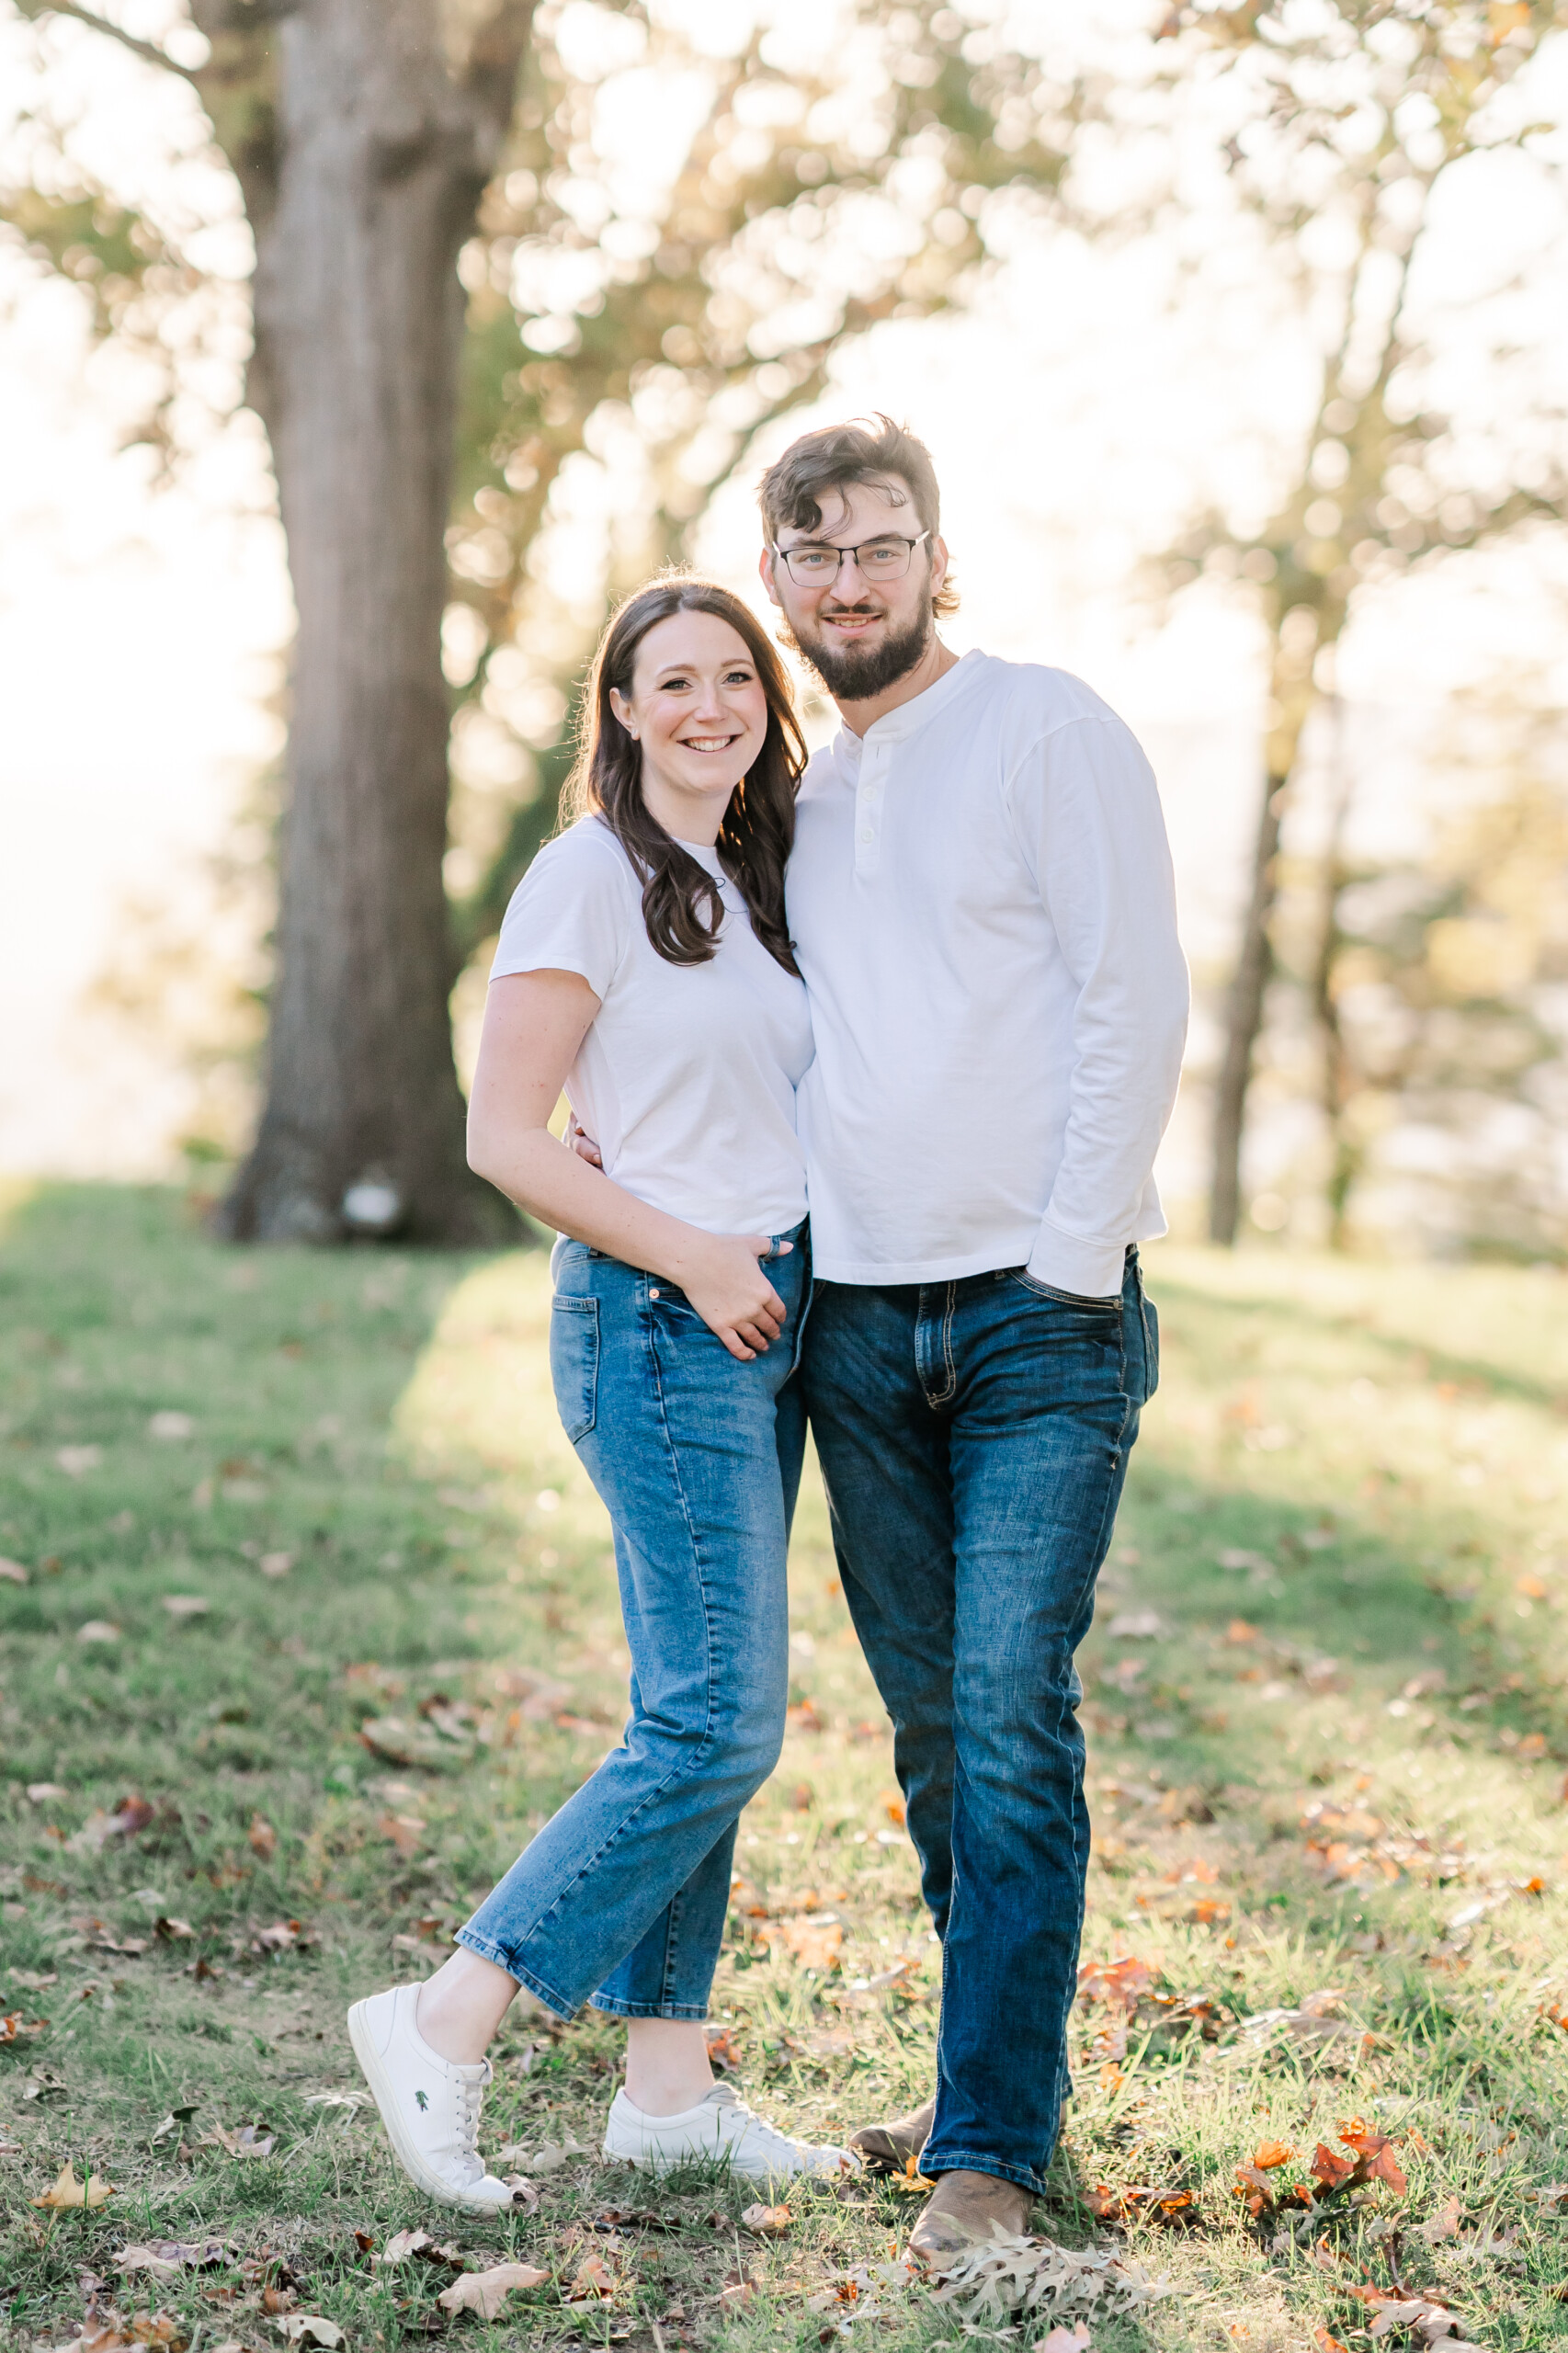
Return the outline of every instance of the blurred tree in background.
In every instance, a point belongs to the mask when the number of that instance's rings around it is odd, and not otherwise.
[[[498,1203],[466,1170],[448,1004],[458,964],[548,824],[562,762],[562,677],[577,665],[606,598],[666,555],[761,424],[817,389],[834,344],[883,315],[942,303],[983,250],[975,217],[993,187],[1051,184],[1063,160],[1048,130],[1057,98],[1033,62],[998,52],[954,9],[848,0],[830,55],[803,54],[785,22],[710,56],[652,9],[530,6],[530,0],[201,0],[155,44],[74,0],[16,0],[49,42],[88,29],[191,85],[239,188],[256,247],[247,398],[268,430],[298,611],[265,1107],[256,1141],[223,1210],[236,1238],[336,1239],[348,1188],[377,1178],[389,1219],[412,1238],[462,1242],[497,1232]],[[71,170],[67,129],[6,209],[28,244],[85,287],[101,326],[158,342],[161,314],[199,289],[189,243]],[[554,483],[595,436],[632,435],[644,457],[650,496],[592,610],[564,616],[533,593],[528,559]],[[454,937],[443,888],[453,721],[448,678],[456,682],[459,772],[536,790],[495,842]],[[630,83],[668,172],[617,170],[596,135],[596,108]],[[147,427],[167,440],[172,389]]]
[[[1362,588],[1563,510],[1562,416],[1541,413],[1527,347],[1542,334],[1527,326],[1507,414],[1451,415],[1426,332],[1437,290],[1418,287],[1422,245],[1449,178],[1474,156],[1512,149],[1549,171],[1561,162],[1514,83],[1562,11],[1550,0],[1339,0],[1317,6],[1248,0],[1239,10],[1176,6],[1162,28],[1171,61],[1153,86],[1167,97],[1173,164],[1166,204],[1192,203],[1190,124],[1200,114],[1207,134],[1202,159],[1224,169],[1238,226],[1262,237],[1274,276],[1317,326],[1324,356],[1318,396],[1295,472],[1262,529],[1243,529],[1218,515],[1199,521],[1177,552],[1177,566],[1232,572],[1253,583],[1272,640],[1266,757],[1248,899],[1225,1017],[1223,1053],[1215,1086],[1210,1234],[1233,1243],[1241,1208],[1241,1158],[1247,1099],[1271,970],[1280,834],[1311,715],[1334,685],[1334,655]],[[1492,321],[1470,294],[1475,337],[1518,338],[1522,313],[1500,302]],[[1340,1050],[1330,1020],[1324,1048],[1331,1066]]]
[[[1369,855],[1353,844],[1355,764],[1344,744],[1313,783],[1321,843],[1281,854],[1274,934],[1278,972],[1306,1016],[1327,1153],[1323,1173],[1330,1244],[1345,1248],[1366,1232],[1401,1232],[1439,1256],[1476,1251],[1531,1259],[1560,1254],[1568,1211],[1568,714],[1552,705],[1550,679],[1519,674],[1447,705],[1440,736],[1421,746],[1421,790],[1408,798],[1405,853]]]

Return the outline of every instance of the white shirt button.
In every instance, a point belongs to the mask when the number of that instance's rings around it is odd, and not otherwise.
[[[863,844],[869,844],[872,842],[874,835],[872,829],[869,827],[861,828],[859,838]]]

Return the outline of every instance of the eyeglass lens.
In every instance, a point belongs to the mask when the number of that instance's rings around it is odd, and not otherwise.
[[[897,537],[884,540],[869,542],[855,550],[841,551],[832,546],[806,544],[783,551],[785,562],[796,581],[804,585],[836,578],[844,557],[852,554],[862,575],[869,580],[890,580],[903,576],[908,570],[912,551],[911,542]]]

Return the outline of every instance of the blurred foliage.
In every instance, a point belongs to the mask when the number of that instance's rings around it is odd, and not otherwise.
[[[1172,60],[1158,79],[1183,104],[1200,77],[1209,131],[1240,217],[1262,233],[1277,281],[1292,289],[1302,314],[1328,325],[1315,415],[1271,517],[1256,529],[1213,513],[1200,518],[1162,567],[1169,587],[1206,573],[1249,583],[1270,635],[1270,694],[1252,893],[1226,1015],[1226,1044],[1217,1087],[1211,1234],[1234,1239],[1246,1098],[1274,957],[1273,925],[1279,834],[1308,720],[1334,682],[1333,659],[1358,589],[1384,584],[1415,563],[1473,548],[1532,517],[1562,516],[1565,483],[1560,418],[1533,415],[1524,393],[1506,415],[1458,424],[1436,404],[1431,355],[1410,307],[1412,274],[1439,180],[1471,155],[1510,146],[1529,153],[1551,131],[1507,100],[1508,86],[1565,11],[1551,0],[1344,0],[1321,7],[1172,8],[1161,31]],[[1180,207],[1180,148],[1174,144],[1166,205]]]
[[[849,40],[811,72],[781,69],[770,37],[756,32],[733,56],[703,55],[655,10],[621,13],[619,75],[670,103],[693,84],[707,86],[707,109],[668,185],[632,185],[625,155],[593,142],[597,86],[573,67],[556,34],[563,23],[581,43],[581,17],[543,10],[506,166],[492,185],[462,264],[470,295],[458,508],[449,540],[457,613],[449,613],[448,669],[456,689],[457,831],[470,849],[456,910],[463,946],[471,950],[494,931],[513,885],[554,821],[572,752],[569,715],[578,679],[609,605],[682,551],[715,490],[744,461],[763,426],[821,392],[835,346],[884,318],[925,314],[959,298],[983,257],[986,201],[1003,188],[1036,200],[1062,181],[1074,107],[1083,100],[950,7],[862,0],[846,12]],[[586,453],[640,479],[636,505],[612,517],[599,592],[568,611],[532,562],[562,470]]]
[[[1568,713],[1552,708],[1542,681],[1520,678],[1483,697],[1456,698],[1425,762],[1437,794],[1421,847],[1401,858],[1374,858],[1346,851],[1353,795],[1341,782],[1321,857],[1283,857],[1277,927],[1282,981],[1309,1006],[1317,1030],[1310,1058],[1324,1120],[1316,1161],[1335,1247],[1399,1226],[1431,1248],[1540,1259],[1568,1256],[1568,1169],[1560,1144],[1568,1118]]]

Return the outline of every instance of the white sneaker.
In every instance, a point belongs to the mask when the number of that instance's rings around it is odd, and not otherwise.
[[[663,2118],[645,2114],[631,2103],[623,2089],[618,2092],[609,2113],[604,2143],[604,2155],[660,2173],[692,2160],[719,2159],[739,2177],[760,2182],[782,2182],[803,2175],[833,2178],[860,2172],[860,2160],[838,2146],[810,2144],[786,2135],[756,2113],[729,2085],[716,2085],[698,2107]]]
[[[487,2212],[511,2207],[513,2188],[487,2173],[475,2146],[482,2100],[493,2072],[488,2061],[460,2065],[443,2059],[418,2034],[415,2020],[419,1986],[408,1983],[355,2004],[347,2019],[354,2051],[378,2106],[395,2155],[412,2180],[427,2197],[446,2205]]]

